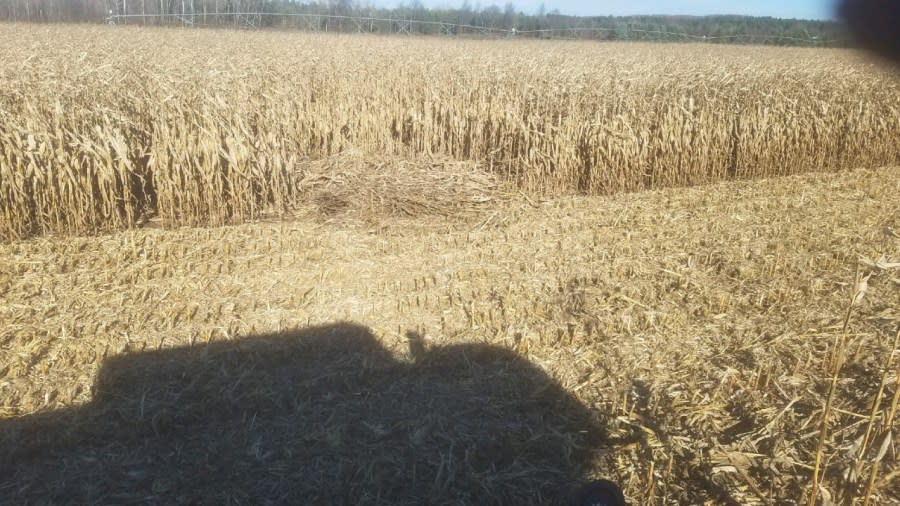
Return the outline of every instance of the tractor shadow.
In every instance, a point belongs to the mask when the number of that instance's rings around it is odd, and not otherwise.
[[[471,504],[564,504],[604,445],[604,428],[599,416],[587,409],[539,369],[506,348],[475,344],[427,348],[419,335],[409,333],[411,361],[398,360],[385,350],[366,327],[343,323],[205,345],[119,356],[105,361],[94,386],[95,401],[80,407],[0,421],[0,496],[16,503],[120,503]]]

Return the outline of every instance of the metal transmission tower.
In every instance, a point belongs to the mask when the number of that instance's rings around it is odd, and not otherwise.
[[[262,13],[249,12],[251,13],[235,13],[235,24],[238,28],[250,30],[260,28],[262,25]]]
[[[108,21],[111,25],[119,22],[117,18],[120,16],[127,16],[127,0],[107,0],[107,9],[109,16]],[[121,23],[125,23],[126,18],[123,18]]]

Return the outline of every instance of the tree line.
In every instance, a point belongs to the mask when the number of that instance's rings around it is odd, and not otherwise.
[[[586,17],[565,15],[555,10],[548,11],[542,7],[531,13],[522,12],[509,3],[504,6],[473,7],[467,0],[460,8],[426,8],[419,0],[415,0],[395,8],[380,8],[350,0],[307,2],[288,0],[0,0],[0,20],[38,22],[102,22],[112,15],[144,16],[117,20],[124,23],[228,25],[249,22],[238,14],[260,13],[252,22],[253,27],[294,27],[335,31],[405,32],[424,35],[463,35],[470,33],[502,33],[508,36],[613,40],[703,40],[716,43],[744,43],[843,47],[849,45],[844,25],[834,21],[784,19],[741,16],[666,16]],[[325,16],[311,21],[297,15]],[[366,23],[340,17],[370,18]]]

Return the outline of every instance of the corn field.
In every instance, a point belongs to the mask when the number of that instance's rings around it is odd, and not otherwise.
[[[247,33],[99,27],[0,26],[0,240],[50,233],[84,233],[131,227],[156,218],[165,226],[234,223],[291,212],[301,198],[299,184],[309,163],[350,150],[405,160],[438,158],[470,162],[526,192],[542,194],[606,194],[738,179],[879,166],[900,163],[900,85],[893,75],[849,50],[528,41],[480,41],[275,33]]]

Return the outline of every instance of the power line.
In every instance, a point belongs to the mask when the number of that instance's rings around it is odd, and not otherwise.
[[[538,35],[589,33],[615,33],[618,40],[630,40],[626,37],[622,38],[623,33],[653,34],[673,38],[703,42],[732,39],[748,39],[790,40],[802,42],[812,45],[823,45],[844,44],[849,41],[838,39],[824,39],[816,37],[801,37],[771,34],[695,35],[679,32],[633,28],[629,26],[615,27],[561,27],[527,30],[482,26],[468,24],[398,18],[341,15],[336,14],[292,13],[241,12],[190,12],[192,13],[136,14],[111,14],[106,19],[108,23],[114,24],[131,19],[171,19],[179,21],[183,26],[216,26],[211,24],[197,24],[195,19],[211,17],[215,18],[232,17],[236,23],[242,23],[244,28],[259,28],[249,20],[266,18],[293,18],[307,20],[307,28],[314,31],[318,29],[312,21],[351,21],[355,23],[358,31],[374,31],[372,23],[388,23],[389,31],[394,32],[393,26],[397,25],[396,33],[411,34],[413,26],[432,27],[439,27],[442,34],[453,35],[465,31],[508,37]],[[370,26],[370,30],[364,30],[366,23]]]

